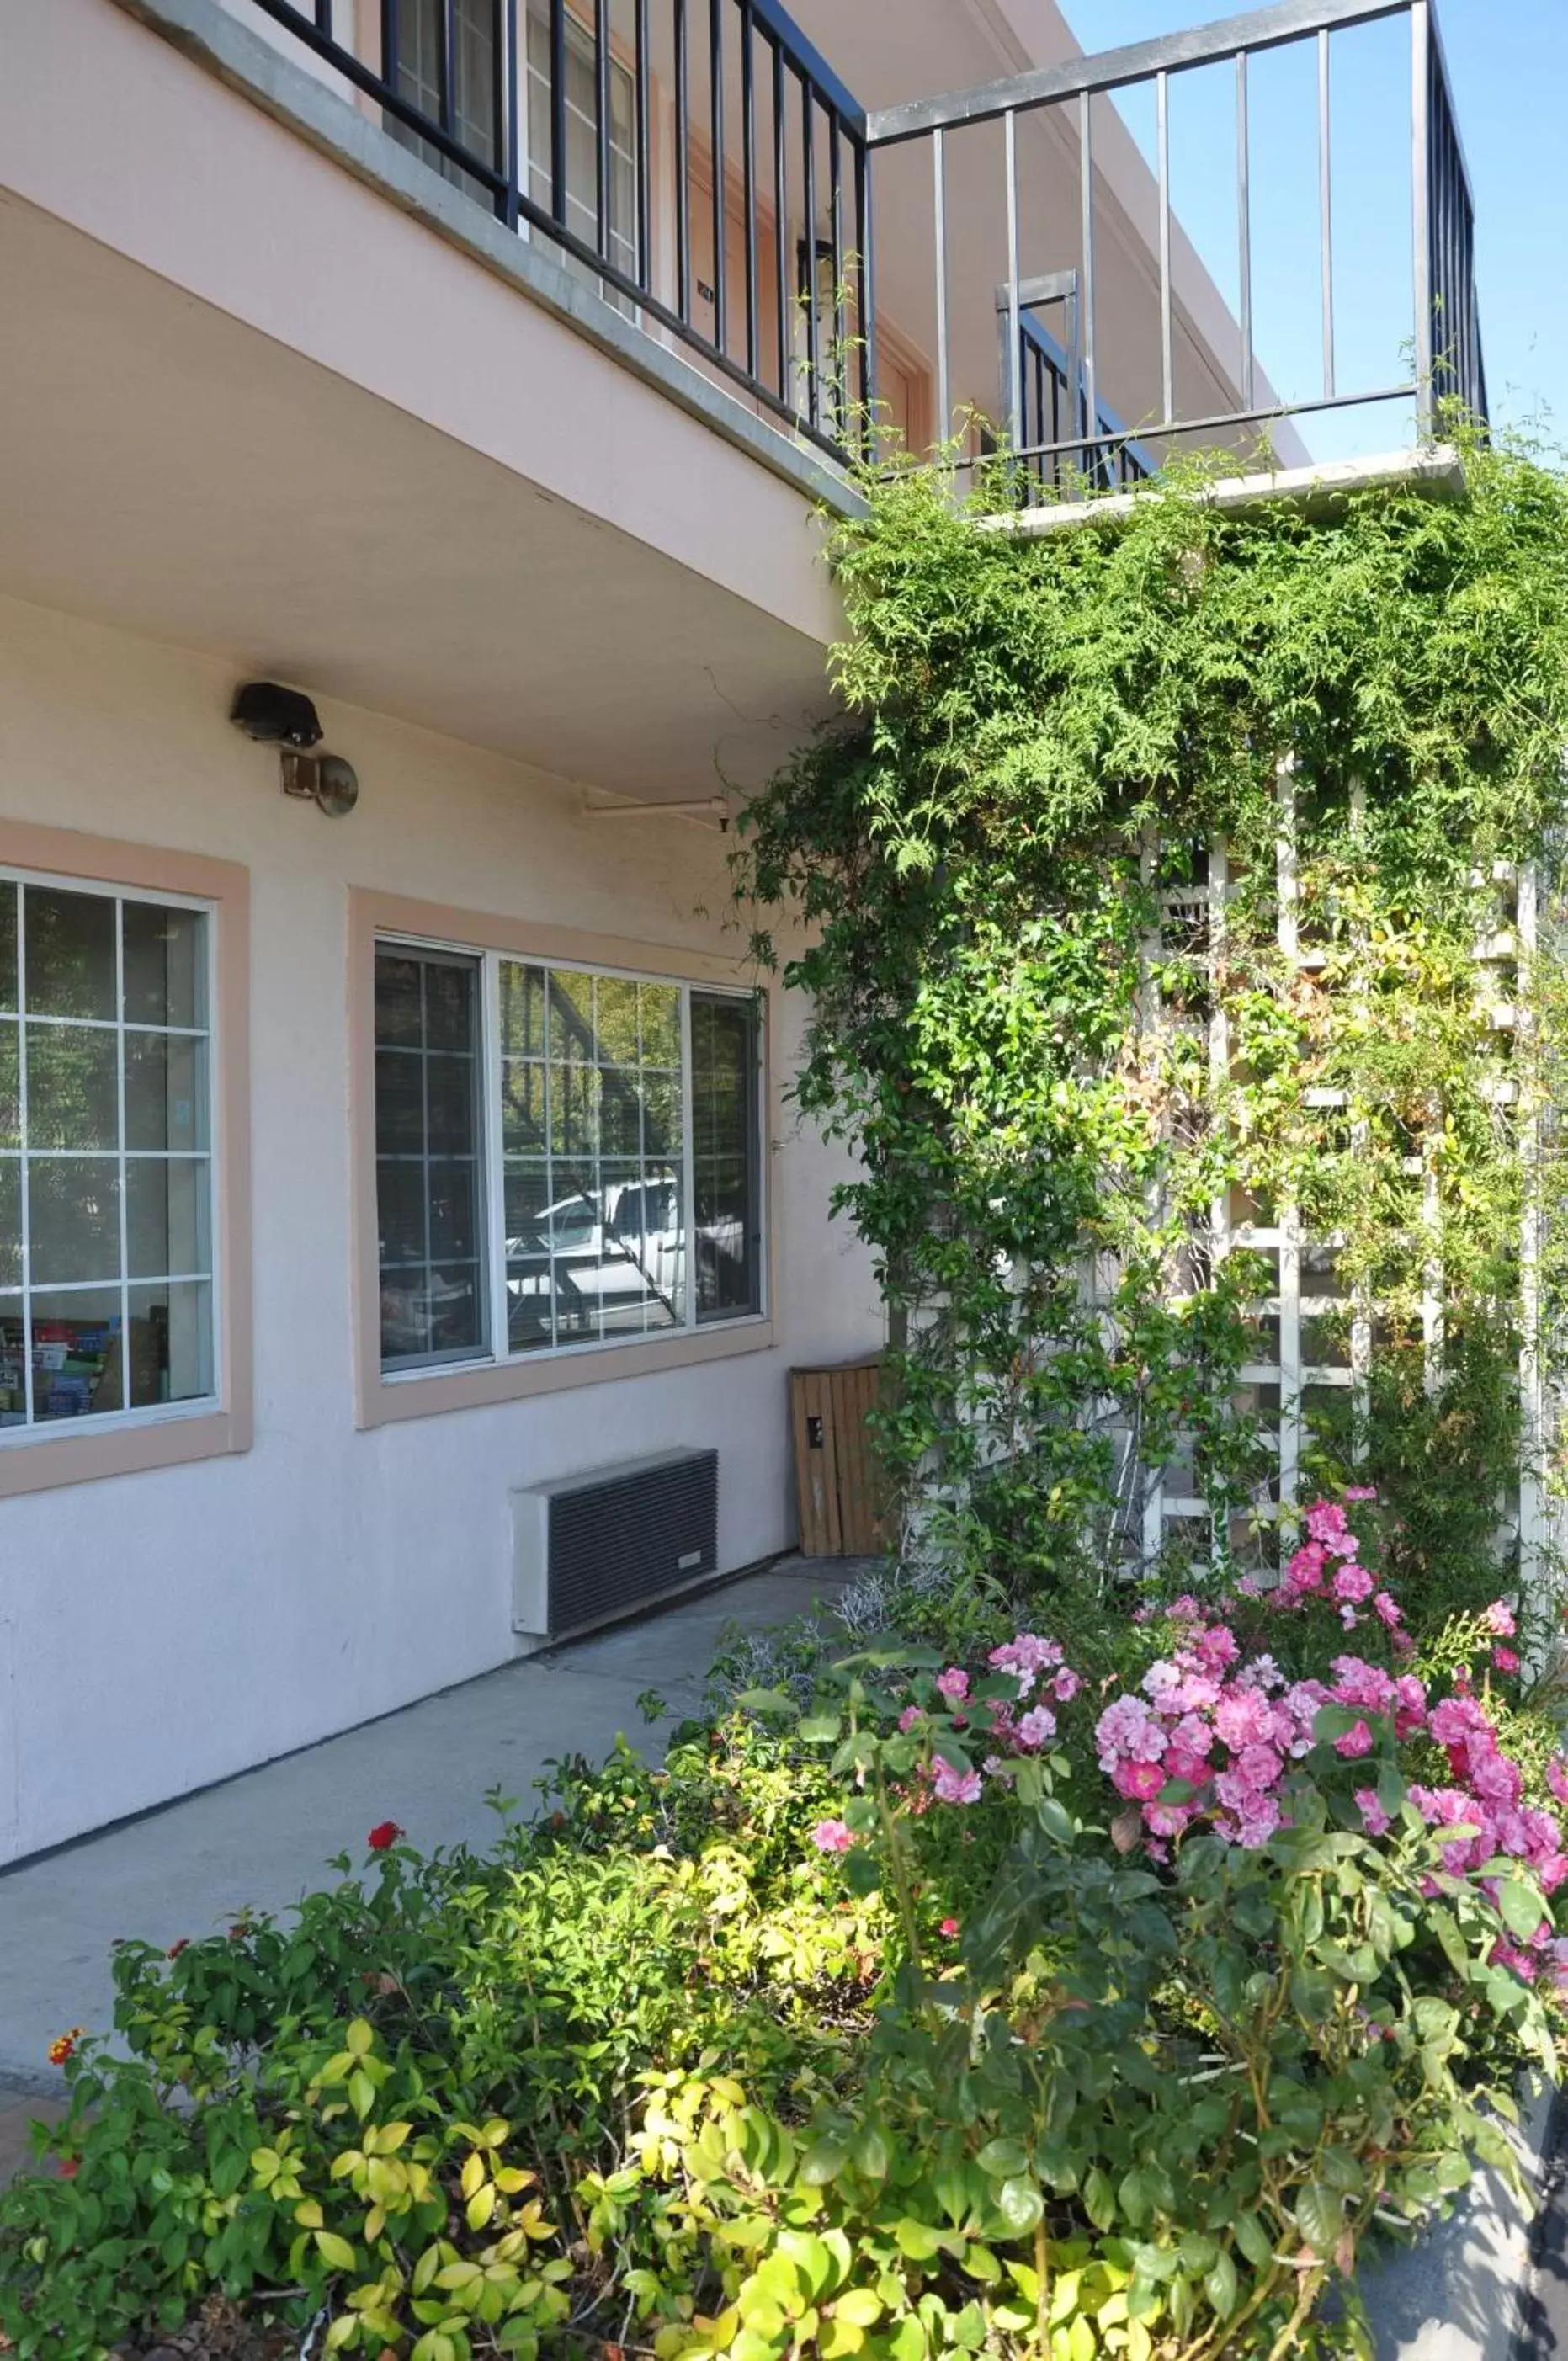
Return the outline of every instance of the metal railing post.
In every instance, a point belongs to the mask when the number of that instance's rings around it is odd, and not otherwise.
[[[1251,409],[1255,400],[1255,372],[1252,274],[1252,243],[1250,190],[1250,126],[1248,54],[1244,49],[1235,55],[1240,375],[1239,379],[1244,408]]]
[[[1091,93],[1086,89],[1080,94],[1079,128],[1080,193],[1080,283],[1083,381],[1084,431],[1083,472],[1088,476],[1096,460],[1098,419],[1094,241],[1094,217]],[[1072,390],[1075,406],[1079,399],[1079,389]]]
[[[1019,213],[1015,115],[1010,111],[1003,117],[1007,191],[1008,290],[1007,325],[1008,330],[1007,366],[1002,392],[1007,404],[1010,451],[1016,453],[1024,442],[1022,357],[1020,292]]]
[[[740,14],[741,125],[744,231],[744,284],[747,368],[754,378],[759,370],[759,332],[757,293],[755,71],[754,53],[754,28],[751,0],[739,0]]]
[[[525,70],[520,53],[517,0],[506,0],[502,66],[505,85],[502,140],[506,186],[504,195],[499,202],[506,226],[514,233],[519,230],[521,159],[521,122],[520,72]]]
[[[723,14],[731,0],[708,0],[709,26],[710,162],[712,181],[714,324],[714,343],[721,352],[727,349],[728,305],[726,237],[725,126]]]
[[[1431,124],[1430,0],[1411,0],[1411,152],[1412,273],[1417,433],[1420,443],[1431,443],[1435,432],[1433,370],[1433,283],[1431,237]]]
[[[1318,35],[1318,118],[1320,246],[1321,305],[1322,380],[1324,400],[1335,399],[1335,351],[1333,276],[1330,32],[1325,27]]]
[[[861,336],[861,383],[862,411],[861,457],[869,463],[874,456],[876,445],[877,363],[875,300],[874,233],[870,160],[862,137],[854,137],[858,247],[858,312]]]
[[[610,121],[610,56],[609,0],[595,0],[594,29],[595,49],[595,89],[597,129],[595,163],[596,178],[596,221],[599,253],[608,260],[610,253],[610,200],[612,182]]]
[[[945,132],[938,127],[933,137],[934,208],[935,214],[938,408],[938,442],[945,445],[950,436],[952,421],[948,292]]]
[[[1163,70],[1156,77],[1158,200],[1158,247],[1162,401],[1162,423],[1168,426],[1173,421],[1175,399],[1172,305],[1168,76]]]

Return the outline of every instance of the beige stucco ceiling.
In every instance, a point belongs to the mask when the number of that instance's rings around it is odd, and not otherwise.
[[[833,606],[819,595],[820,629],[803,629],[666,553],[13,195],[0,199],[0,591],[233,659],[236,675],[272,675],[629,796],[671,798],[712,793],[723,776],[749,784],[764,775],[826,708],[823,653]],[[748,467],[783,531],[789,572],[819,568],[818,534],[807,500],[716,443],[713,467]],[[651,467],[672,407],[653,389],[634,389],[648,409]],[[566,439],[592,429],[567,410],[551,430]],[[684,491],[700,504],[709,490],[699,476]],[[812,620],[810,585],[795,615]]]

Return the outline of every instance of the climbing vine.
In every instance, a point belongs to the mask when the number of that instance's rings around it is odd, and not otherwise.
[[[765,960],[784,920],[806,929],[786,972],[813,1000],[797,1101],[859,1153],[841,1206],[876,1254],[896,1345],[882,1445],[927,1553],[1014,1587],[1201,1553],[1267,1563],[1303,1487],[1372,1481],[1390,1507],[1393,1572],[1458,1606],[1491,1595],[1501,1542],[1553,1472],[1528,1380],[1555,1370],[1563,1293],[1563,1144],[1552,1115],[1568,1023],[1555,887],[1568,739],[1568,484],[1534,456],[1469,440],[1464,498],[1365,489],[1319,513],[1279,502],[1225,513],[1174,476],[1124,520],[1038,533],[997,524],[999,483],[959,502],[938,473],[895,467],[832,546],[850,626],[833,663],[845,716],[789,764],[744,815],[735,881]],[[1286,1258],[1300,1328],[1278,1395],[1257,1372],[1277,1362]],[[1149,1500],[1176,1494],[1203,1502],[1206,1519],[1149,1517]]]

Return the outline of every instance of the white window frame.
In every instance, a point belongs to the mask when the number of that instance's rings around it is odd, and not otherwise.
[[[30,1312],[34,1295],[103,1290],[104,1281],[34,1285],[31,1273],[27,1188],[20,1190],[20,1287],[0,1290],[0,1302],[20,1301],[26,1415],[22,1424],[0,1428],[0,1453],[9,1454],[193,1420],[209,1420],[225,1406],[223,1374],[227,1366],[222,1219],[225,1190],[222,1065],[224,1051],[219,939],[223,913],[214,900],[154,885],[139,886],[70,873],[0,862],[0,883],[93,896],[115,906],[116,1016],[110,1020],[38,1018],[26,1009],[26,934],[23,902],[18,904],[17,1011],[18,1049],[27,1023],[80,1023],[117,1036],[144,1028],[207,1042],[206,1148],[191,1154],[207,1165],[206,1228],[210,1270],[204,1273],[169,1276],[170,1285],[181,1276],[209,1287],[210,1323],[207,1345],[211,1389],[183,1400],[36,1422]],[[124,1013],[123,906],[127,903],[190,910],[204,917],[205,1027],[126,1027]],[[128,1271],[125,1070],[123,1049],[118,1057],[120,1358],[122,1400],[129,1403],[129,1295],[134,1286],[161,1282],[133,1280]],[[19,1165],[29,1162],[25,1055],[19,1065]]]
[[[653,1348],[770,1325],[771,1223],[770,1171],[766,1149],[766,1013],[758,1008],[751,1079],[753,1173],[755,1177],[757,1308],[698,1318],[696,1265],[692,996],[729,999],[756,1009],[758,994],[744,985],[696,979],[663,969],[632,968],[609,961],[498,948],[378,925],[372,935],[372,961],[383,950],[471,958],[478,966],[479,1060],[482,1095],[479,1106],[480,1261],[484,1272],[489,1343],[484,1349],[379,1367],[379,1383],[386,1388],[417,1387],[470,1370],[544,1368],[622,1352],[633,1355]],[[686,1225],[684,1316],[679,1324],[515,1351],[510,1349],[506,1256],[500,972],[503,963],[671,987],[681,994],[682,1186]],[[376,1108],[369,1110],[373,1136]]]

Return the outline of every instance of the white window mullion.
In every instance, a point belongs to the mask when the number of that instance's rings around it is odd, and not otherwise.
[[[484,1242],[488,1268],[489,1338],[491,1358],[500,1361],[510,1357],[510,1301],[508,1291],[504,1145],[504,1067],[501,1016],[500,955],[491,952],[484,957],[480,1047],[482,1149],[479,1172],[484,1202],[478,1233]]]
[[[542,1006],[542,1093],[543,1137],[542,1145],[544,1177],[543,1199],[546,1209],[555,1202],[554,1128],[553,1071],[554,987],[551,970],[541,962],[540,972],[543,978]],[[550,1325],[549,1353],[559,1349],[559,1320],[553,1232],[545,1231],[545,1280]]]
[[[130,1410],[129,1295],[128,1259],[128,1170],[126,1155],[126,1117],[125,1009],[124,900],[118,897],[115,903],[116,1105],[117,1111],[116,1164],[118,1186],[118,1228],[120,1320],[121,1408]]]
[[[17,963],[17,1028],[21,1255],[21,1347],[24,1379],[25,1429],[31,1429],[35,1423],[31,1313],[30,1172],[28,1102],[27,933],[27,885],[18,880],[16,891]]]
[[[222,1129],[218,1113],[217,1079],[228,1049],[221,1035],[219,978],[219,912],[214,907],[208,916],[203,931],[206,1027],[204,1065],[197,1066],[204,1086],[206,1149],[202,1153],[205,1170],[208,1303],[207,1334],[210,1362],[204,1371],[204,1391],[226,1401],[225,1328],[229,1311],[219,1282],[222,1267],[221,1208],[226,1178],[221,1168]]]
[[[683,1326],[689,1334],[697,1326],[696,1245],[695,1194],[695,1068],[690,986],[680,986],[683,1148]]]
[[[771,1181],[771,1111],[767,1103],[771,1044],[769,1034],[770,1004],[765,992],[758,995],[752,1049],[752,1070],[749,1082],[752,1100],[756,1185],[755,1203],[757,1274],[756,1299],[760,1314],[772,1317],[772,1224]]]

